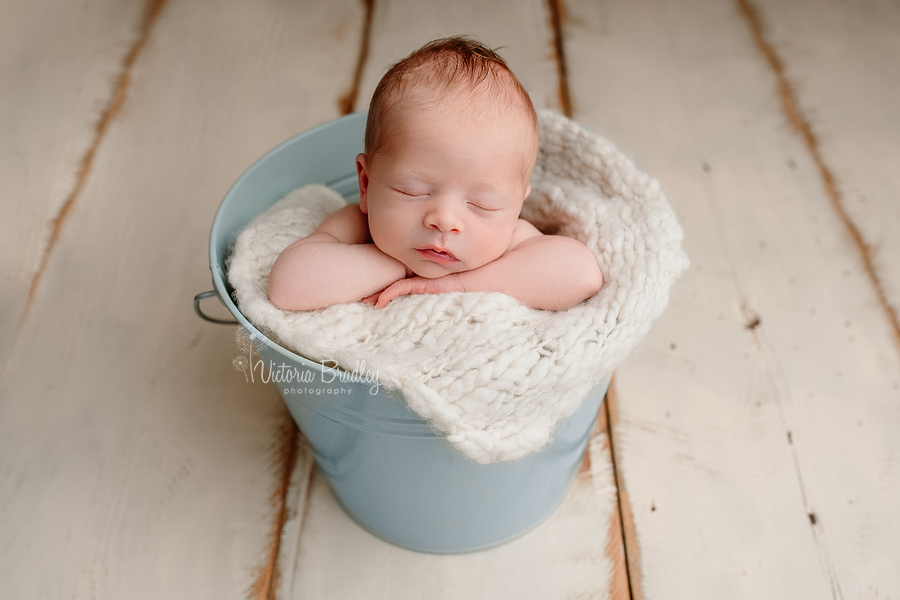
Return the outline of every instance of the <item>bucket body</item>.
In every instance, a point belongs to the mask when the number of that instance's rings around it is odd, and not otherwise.
[[[258,330],[242,315],[232,300],[224,269],[226,255],[238,233],[255,217],[293,189],[313,182],[327,185],[351,201],[358,200],[355,157],[362,149],[366,113],[353,113],[295,137],[265,155],[238,180],[223,200],[214,220],[210,242],[210,267],[217,296],[256,341],[256,348],[271,373],[279,373],[277,384],[290,412],[311,445],[318,464],[343,508],[359,525],[391,543],[414,550],[438,553],[468,552],[495,546],[523,534],[550,516],[562,500],[578,468],[609,381],[600,382],[587,396],[577,411],[559,424],[549,445],[542,450],[510,462],[481,465],[463,456],[407,407],[401,396],[371,382],[307,359],[276,344]]]

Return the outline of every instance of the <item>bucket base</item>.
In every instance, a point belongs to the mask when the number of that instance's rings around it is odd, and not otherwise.
[[[333,496],[346,515],[363,529],[375,537],[398,547],[421,553],[440,555],[465,554],[489,550],[506,544],[526,535],[536,529],[550,518],[568,494],[577,475],[577,470],[571,476],[558,502],[549,508],[546,513],[538,517],[535,521],[524,528],[505,537],[476,546],[470,546],[458,548],[442,547],[438,548],[431,545],[420,545],[392,537],[388,534],[374,529],[365,522],[357,517],[347,506],[342,503],[339,497],[329,485]]]
[[[514,461],[479,465],[462,454],[411,411],[401,398],[390,396],[383,388],[375,395],[368,386],[340,383],[341,388],[314,381],[299,387],[282,386],[280,390],[295,421],[311,444],[318,465],[339,504],[351,518],[370,533],[397,546],[421,552],[444,554],[472,552],[493,547],[520,536],[546,520],[564,499],[580,464],[609,383],[605,379],[588,394],[574,414],[560,422],[550,443],[545,448]],[[320,393],[310,388],[321,385],[325,389]]]

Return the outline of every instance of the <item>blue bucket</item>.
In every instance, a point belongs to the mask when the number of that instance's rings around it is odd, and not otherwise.
[[[362,151],[366,114],[357,112],[298,135],[268,153],[239,178],[223,200],[212,224],[209,259],[215,294],[256,342],[255,346],[270,373],[281,374],[279,388],[289,410],[314,451],[316,461],[342,507],[359,525],[386,541],[413,550],[436,553],[460,553],[490,548],[520,536],[549,517],[561,502],[579,466],[608,385],[608,379],[595,386],[574,414],[559,423],[551,443],[542,450],[514,461],[482,465],[465,457],[407,407],[400,395],[363,379],[305,358],[276,344],[247,320],[234,303],[224,269],[227,254],[239,233],[251,220],[295,188],[315,182],[329,186],[349,201],[359,200],[354,157]]]

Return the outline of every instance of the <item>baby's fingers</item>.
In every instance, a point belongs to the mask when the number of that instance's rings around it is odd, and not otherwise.
[[[394,292],[389,288],[380,294],[380,295],[375,306],[379,309],[383,308],[395,298],[401,295],[400,293]]]
[[[409,283],[410,279],[402,279],[392,284],[383,290],[378,298],[376,305],[376,308],[383,308],[394,299],[402,295],[406,295],[411,293],[412,287]]]

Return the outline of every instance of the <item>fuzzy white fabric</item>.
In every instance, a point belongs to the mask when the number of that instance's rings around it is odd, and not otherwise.
[[[381,310],[357,302],[308,312],[284,312],[267,301],[267,277],[279,253],[292,242],[311,233],[325,217],[345,204],[340,195],[320,185],[297,189],[254,220],[237,238],[228,273],[241,312],[262,331],[271,333],[281,344],[314,361],[334,360],[349,370],[363,360],[385,386],[399,390],[413,411],[442,432],[454,447],[479,463],[513,460],[545,446],[559,420],[573,413],[590,389],[613,370],[646,334],[653,320],[665,309],[672,284],[689,263],[681,247],[683,232],[657,181],[637,169],[612,143],[554,112],[539,112],[541,143],[530,194],[521,216],[546,233],[562,234],[580,240],[595,254],[605,281],[599,294],[570,310],[557,312],[532,309],[501,293],[454,293],[400,297]]]

